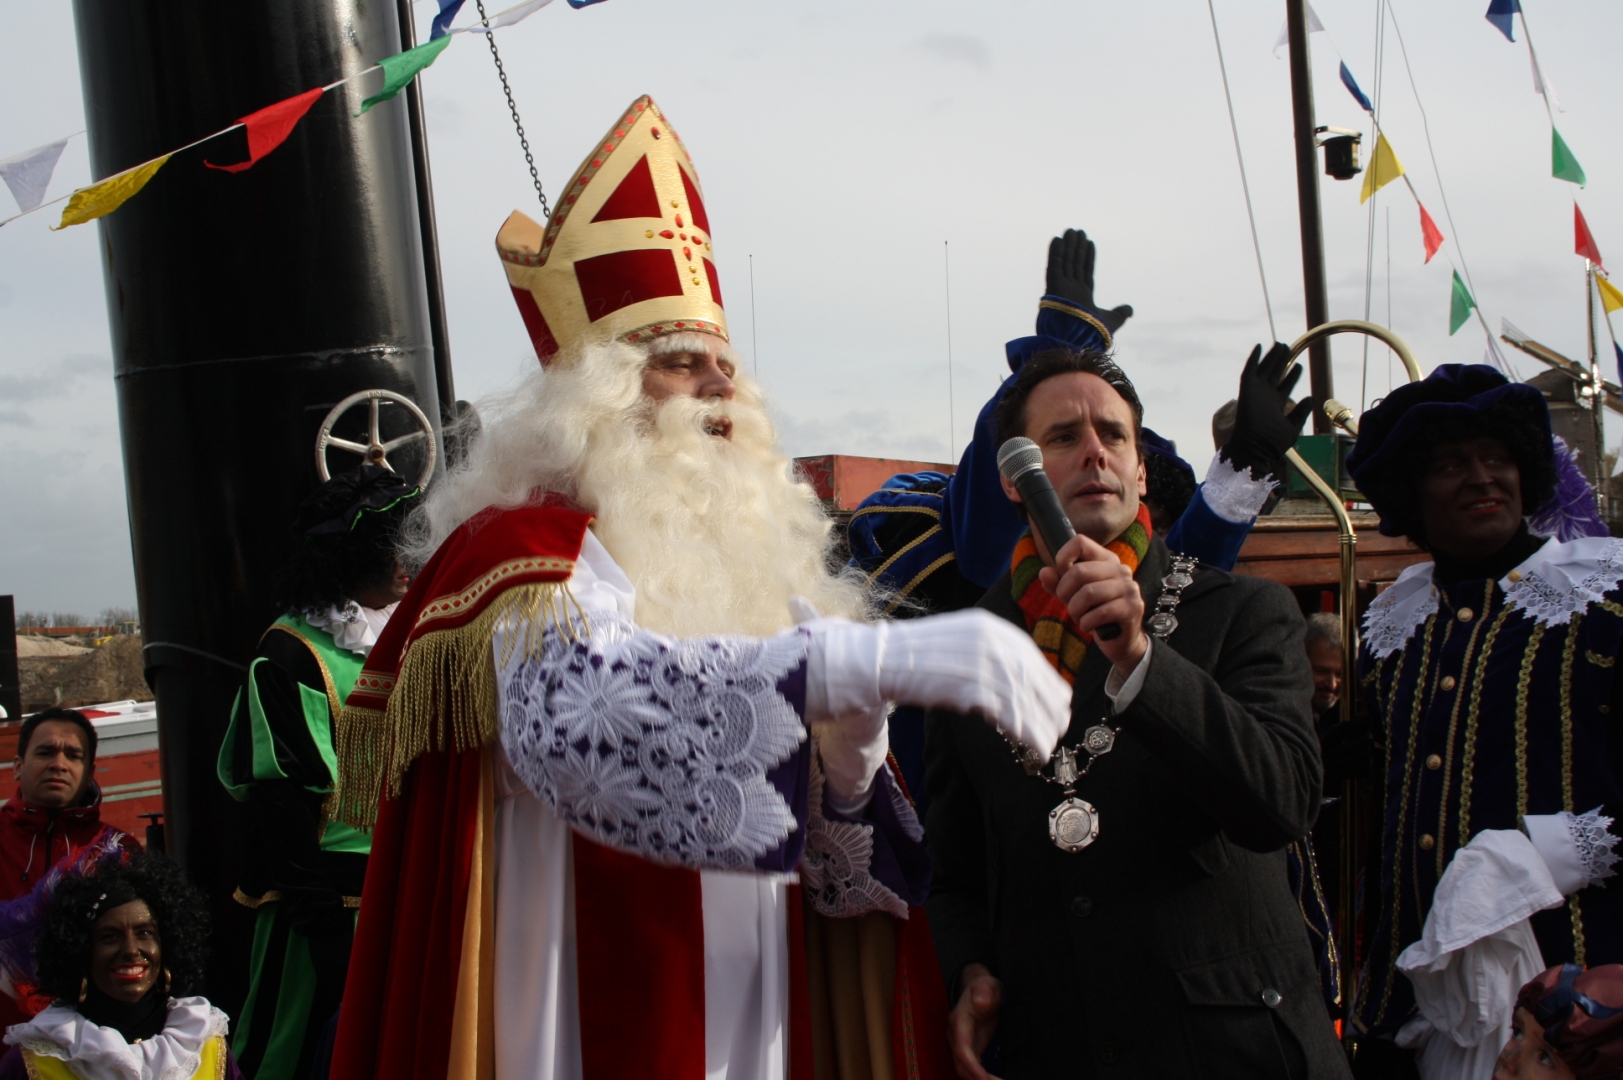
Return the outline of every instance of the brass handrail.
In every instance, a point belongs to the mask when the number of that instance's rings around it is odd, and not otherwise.
[[[1357,534],[1340,492],[1327,483],[1292,447],[1285,456],[1333,513],[1338,526],[1341,581],[1340,602],[1343,672],[1340,699],[1340,718],[1345,724],[1354,720],[1358,643],[1356,555]],[[1346,1040],[1352,1037],[1351,1011],[1354,977],[1354,882],[1358,871],[1355,827],[1359,811],[1356,784],[1351,780],[1344,782],[1341,800],[1339,870],[1337,912],[1339,927],[1337,964],[1345,1017],[1341,1033]],[[1421,381],[1420,367],[1406,344],[1389,329],[1363,320],[1338,320],[1313,327],[1292,344],[1289,358],[1293,360],[1318,340],[1340,333],[1360,333],[1386,343],[1400,357],[1410,381]],[[1329,420],[1356,437],[1359,428],[1350,408],[1331,398],[1322,405]]]

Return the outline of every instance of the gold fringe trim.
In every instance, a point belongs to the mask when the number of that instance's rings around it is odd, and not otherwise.
[[[497,671],[518,655],[531,660],[541,655],[549,627],[573,640],[591,635],[586,615],[564,582],[541,582],[515,586],[495,597],[477,617],[461,627],[424,633],[412,642],[403,656],[385,712],[346,704],[335,727],[334,738],[341,780],[334,804],[338,818],[358,829],[370,831],[375,825],[381,799],[398,797],[406,772],[419,756],[431,752],[463,752],[487,745],[496,738],[498,705]],[[492,643],[497,626],[508,625],[501,658],[495,657]]]

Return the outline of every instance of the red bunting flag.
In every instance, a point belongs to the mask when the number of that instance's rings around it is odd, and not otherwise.
[[[1426,255],[1425,262],[1429,263],[1443,243],[1445,238],[1423,205],[1417,200]]]
[[[264,108],[240,119],[239,123],[246,127],[249,157],[247,161],[229,165],[219,165],[205,161],[208,167],[234,173],[243,171],[251,167],[285,141],[293,129],[323,93],[325,88],[318,87]]]
[[[1575,253],[1584,257],[1601,269],[1605,270],[1597,245],[1588,227],[1580,208],[1575,202]]]

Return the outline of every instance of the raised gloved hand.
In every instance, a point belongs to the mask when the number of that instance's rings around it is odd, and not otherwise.
[[[1082,230],[1067,229],[1062,237],[1054,237],[1050,244],[1046,276],[1047,294],[1065,299],[1093,313],[1113,335],[1134,313],[1130,304],[1106,310],[1096,306],[1093,294],[1094,288],[1095,245]]]
[[[980,714],[1011,739],[1047,757],[1070,725],[1071,690],[1023,630],[981,609],[968,610],[891,623],[864,624],[828,618],[807,624],[813,641],[808,656],[807,720],[813,723],[869,715],[886,702]]]
[[[1271,475],[1282,481],[1285,475],[1284,454],[1294,445],[1317,404],[1311,396],[1290,407],[1290,393],[1303,371],[1299,365],[1284,375],[1289,359],[1289,346],[1276,342],[1264,358],[1259,344],[1252,351],[1241,374],[1233,433],[1219,454],[1235,468],[1247,468],[1256,480]]]

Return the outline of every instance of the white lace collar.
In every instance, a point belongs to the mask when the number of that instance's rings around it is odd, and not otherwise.
[[[115,1029],[94,1024],[69,1005],[55,1003],[26,1023],[13,1026],[4,1035],[5,1044],[22,1046],[39,1055],[53,1057],[71,1063],[71,1071],[85,1080],[190,1080],[198,1068],[206,1040],[228,1031],[228,1018],[201,996],[170,999],[165,1027],[158,1036],[131,1044]]]
[[[1600,601],[1623,580],[1623,540],[1599,537],[1560,542],[1551,539],[1498,582],[1509,605],[1531,619],[1545,625],[1565,625],[1575,614]],[[1438,610],[1437,591],[1432,581],[1434,563],[1413,564],[1369,606],[1364,619],[1364,641],[1377,659],[1402,649],[1417,627]]]
[[[1601,602],[1623,579],[1623,540],[1607,537],[1586,537],[1564,542],[1550,541],[1498,582],[1509,604],[1531,619],[1546,625],[1562,625],[1591,604]]]
[[[363,656],[368,655],[397,606],[398,602],[381,609],[369,609],[350,599],[342,608],[330,607],[323,611],[307,610],[300,613],[310,624],[329,633],[337,645]]]

